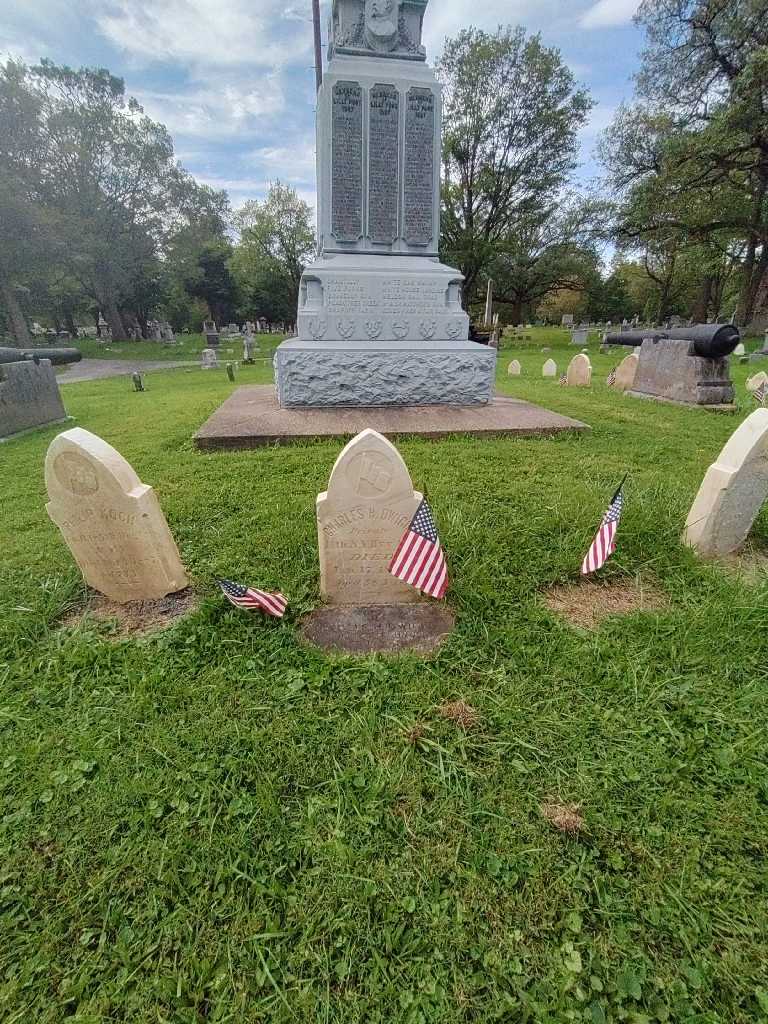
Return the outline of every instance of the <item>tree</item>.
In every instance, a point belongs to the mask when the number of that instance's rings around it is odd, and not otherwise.
[[[296,315],[301,277],[305,266],[313,256],[316,248],[311,209],[292,188],[277,181],[270,185],[267,197],[263,202],[253,201],[246,203],[235,215],[234,221],[240,237],[232,262],[233,272],[242,290],[245,301],[253,313],[257,312],[275,319],[293,319]]]
[[[637,84],[639,101],[633,108],[620,111],[603,150],[621,204],[617,230],[620,238],[652,241],[664,248],[674,245],[680,250],[703,245],[728,260],[739,254],[740,288],[736,320],[743,325],[750,321],[768,270],[768,0],[643,0],[637,18],[646,29],[648,42]]]
[[[446,42],[436,70],[444,86],[443,151],[443,210],[441,222],[441,254],[445,261],[459,267],[465,278],[465,304],[494,258],[499,245],[513,236],[520,225],[541,227],[544,211],[551,211],[576,164],[577,136],[592,104],[586,92],[576,88],[573,75],[563,63],[558,51],[544,47],[539,36],[527,37],[524,29],[507,27],[492,35],[471,27]]]

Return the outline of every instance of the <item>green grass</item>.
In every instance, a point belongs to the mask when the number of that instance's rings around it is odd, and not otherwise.
[[[113,342],[103,344],[95,339],[80,339],[73,343],[81,352],[84,358],[97,359],[123,359],[135,361],[154,360],[182,361],[199,359],[201,353],[206,344],[204,336],[200,334],[177,334],[177,345],[169,345],[152,341],[130,342]],[[219,350],[221,358],[225,357],[231,348],[231,359],[242,359],[243,343],[241,339],[229,341],[222,336]],[[260,334],[255,336],[260,354],[265,355],[283,340],[283,335],[271,334]]]
[[[124,378],[67,386],[64,400],[79,424],[114,444],[157,491],[203,603],[193,616],[150,638],[115,640],[104,623],[61,629],[57,620],[83,593],[77,570],[44,510],[43,458],[55,428],[0,446],[3,514],[0,531],[0,1016],[4,1024],[269,1022],[591,1022],[751,1022],[768,1020],[767,576],[743,577],[697,560],[678,539],[702,474],[749,408],[742,388],[747,366],[733,369],[745,407],[732,416],[624,399],[601,383],[616,358],[593,354],[596,382],[590,390],[563,389],[541,378],[541,334],[535,344],[516,349],[525,376],[507,380],[508,351],[500,362],[500,388],[592,424],[589,436],[541,440],[406,440],[399,445],[418,487],[428,486],[450,564],[457,631],[436,657],[327,657],[300,644],[295,622],[319,601],[314,504],[341,446],[330,442],[238,453],[198,454],[189,439],[232,388],[224,373],[177,370],[149,376],[149,391],[135,395]],[[542,607],[540,590],[573,577],[613,489],[625,470],[630,473],[619,547],[604,577],[654,581],[669,595],[669,611],[609,619],[593,634],[572,629]],[[234,611],[217,594],[212,580],[221,573],[264,587],[282,587],[293,607],[284,623]],[[576,838],[557,833],[541,816],[540,803],[550,797],[581,803],[588,829]],[[442,701],[459,696],[480,710],[480,728],[464,734],[435,713]],[[266,381],[267,363],[239,372],[238,383]],[[757,543],[768,542],[768,509],[754,527]],[[404,735],[417,722],[428,729],[417,746]],[[570,354],[561,334],[554,356],[562,367]]]

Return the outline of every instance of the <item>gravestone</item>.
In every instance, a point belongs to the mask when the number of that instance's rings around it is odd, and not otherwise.
[[[543,364],[542,373],[542,377],[553,378],[557,377],[558,370],[556,362],[550,358]]]
[[[574,314],[563,314],[561,320],[561,326],[566,327],[572,327],[574,323]]]
[[[521,363],[516,359],[511,361],[508,367],[508,375],[516,376],[520,376],[522,372]]]
[[[33,428],[64,421],[67,417],[62,401],[55,373],[50,360],[44,359],[37,361],[31,359],[9,363],[0,362],[0,440],[4,440],[14,435]]]
[[[704,557],[721,557],[736,553],[744,544],[755,519],[768,496],[768,409],[758,409],[745,420],[728,441],[714,464],[709,467],[687,519],[683,540]]]
[[[283,342],[275,353],[275,374],[279,404],[284,408],[452,405],[487,405],[492,399],[497,354],[492,348],[469,341],[469,319],[461,304],[462,274],[438,262],[441,140],[441,90],[421,45],[422,23],[428,0],[332,0],[328,66],[317,99],[318,211],[319,257],[302,272],[296,337]]]
[[[388,570],[392,556],[418,508],[423,496],[414,490],[408,470],[398,451],[385,437],[368,428],[351,440],[342,451],[331,472],[327,491],[319,495],[317,501],[317,517],[322,593],[326,602],[333,605],[376,605],[411,604],[421,599],[419,592],[394,578]]]
[[[186,587],[188,582],[177,548],[152,488],[142,483],[129,463],[112,447],[94,434],[78,427],[58,435],[49,447],[45,464],[45,478],[49,501],[46,507],[49,517],[58,526],[88,585],[117,603],[158,599]]]
[[[251,330],[244,335],[243,344],[243,359],[244,363],[253,363],[253,356],[255,345],[255,339]]]
[[[612,386],[617,390],[626,391],[632,388],[636,373],[639,360],[639,356],[633,352],[626,356],[619,365],[616,370],[615,382]]]
[[[741,342],[739,342],[734,350],[733,354],[738,357],[738,356],[742,356],[746,354],[746,350],[744,344]]]
[[[218,356],[215,349],[207,348],[201,351],[201,368],[204,369],[216,368],[218,365]]]
[[[752,394],[759,388],[762,383],[768,386],[768,375],[763,370],[747,378],[745,386],[747,391]]]
[[[580,327],[573,329],[571,337],[571,344],[582,346],[586,344],[588,340],[588,336],[589,332],[587,328]]]
[[[590,386],[591,382],[592,367],[588,356],[580,352],[572,358],[567,370],[567,386]]]
[[[634,383],[629,394],[635,397],[658,398],[671,402],[709,407],[728,407],[734,400],[734,387],[730,378],[728,358],[707,358],[696,355],[694,342],[686,340],[654,337],[645,339],[638,350],[639,360]]]

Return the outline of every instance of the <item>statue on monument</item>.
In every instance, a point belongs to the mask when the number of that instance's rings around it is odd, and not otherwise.
[[[330,58],[336,53],[343,53],[359,55],[374,54],[378,56],[420,60],[426,60],[425,48],[420,44],[423,15],[429,0],[337,0],[333,7],[330,37],[331,41]]]

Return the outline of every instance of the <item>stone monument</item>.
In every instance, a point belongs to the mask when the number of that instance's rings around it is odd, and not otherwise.
[[[59,528],[87,583],[111,600],[120,603],[157,599],[187,587],[188,582],[177,548],[152,488],[142,483],[129,463],[112,447],[94,434],[78,427],[57,435],[49,447],[45,464],[45,478],[49,501],[46,507],[49,516]]]
[[[683,541],[705,557],[722,557],[736,553],[744,544],[756,517],[768,497],[768,409],[758,409],[747,418],[729,439],[715,463],[709,467],[687,519]]]
[[[592,369],[589,357],[583,353],[579,353],[572,358],[567,370],[567,385],[571,387],[577,386],[586,387],[590,386],[591,382]]]
[[[377,605],[410,604],[422,600],[419,592],[396,579],[389,573],[388,566],[397,547],[419,506],[423,496],[414,490],[408,470],[398,451],[385,437],[368,428],[351,440],[339,455],[331,473],[327,490],[316,499],[322,594],[327,603],[341,605]]]
[[[422,23],[428,0],[333,0],[330,30],[329,63],[317,101],[318,205],[319,256],[303,273],[300,289],[296,338],[279,345],[275,358],[278,400],[282,407],[481,405],[491,401],[496,359],[496,351],[469,341],[469,320],[461,305],[462,274],[438,262],[442,92],[421,45]]]
[[[628,355],[624,358],[616,369],[615,374],[615,380],[612,386],[617,390],[624,391],[630,390],[633,386],[639,360],[638,354],[633,352]]]
[[[67,417],[62,401],[55,373],[50,360],[27,360],[19,353],[19,362],[0,362],[0,440],[5,440],[16,434],[41,426],[65,421]]]

